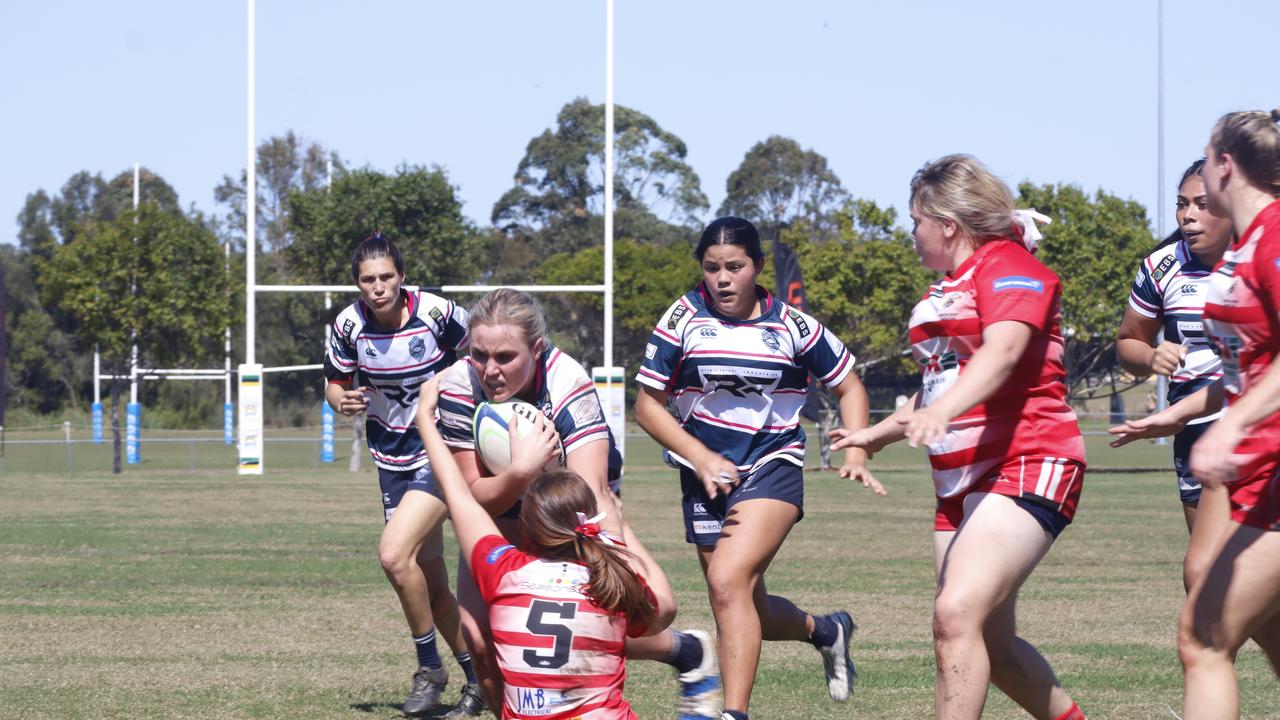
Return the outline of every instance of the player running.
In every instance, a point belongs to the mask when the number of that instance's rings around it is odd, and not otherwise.
[[[696,546],[716,622],[727,718],[746,720],[763,640],[809,641],[822,655],[830,697],[845,701],[857,677],[847,649],[855,626],[847,611],[811,616],[788,599],[767,593],[763,576],[790,531],[803,515],[803,469],[805,435],[799,421],[810,371],[838,396],[843,420],[851,430],[867,426],[869,399],[853,368],[854,358],[837,338],[813,318],[778,301],[756,283],[764,258],[756,228],[743,218],[725,217],[712,222],[704,231],[694,254],[703,271],[703,282],[675,302],[661,317],[646,349],[637,379],[641,384],[635,407],[637,423],[667,450],[668,459],[679,467],[687,541]],[[863,451],[848,451],[840,473],[884,494],[884,490],[867,469]],[[674,399],[679,420],[667,412],[667,400]]]
[[[1170,405],[1194,393],[1221,376],[1222,363],[1210,345],[1201,320],[1211,271],[1232,241],[1231,221],[1209,214],[1202,171],[1205,162],[1202,158],[1186,169],[1179,184],[1176,202],[1177,231],[1140,263],[1124,318],[1117,334],[1117,355],[1121,366],[1138,377],[1156,373],[1169,378],[1167,398]],[[1215,413],[1188,424],[1174,436],[1174,466],[1188,530],[1193,533],[1184,562],[1184,586],[1190,588],[1203,573],[1213,542],[1221,535],[1227,521],[1227,493],[1222,487],[1205,493],[1189,469],[1190,448],[1219,415]],[[1205,524],[1198,532],[1195,528],[1198,517],[1203,517]],[[1164,341],[1156,343],[1159,331],[1164,330]],[[1204,507],[1206,511],[1198,515],[1197,507]]]
[[[434,423],[422,422],[422,435],[446,498],[461,551],[468,560],[474,582],[487,606],[495,657],[504,679],[503,718],[556,720],[634,720],[636,716],[621,695],[625,676],[624,639],[662,632],[676,614],[675,601],[666,577],[625,522],[613,522],[621,530],[616,536],[600,526],[606,512],[596,506],[596,493],[571,470],[541,471],[523,495],[518,516],[520,542],[517,549],[499,529],[489,511],[476,501],[455,456]],[[510,430],[512,457],[535,458],[543,464],[559,454],[560,443],[552,421],[540,418],[535,433],[517,433],[520,418],[513,418]],[[423,386],[421,404],[424,416],[434,410],[439,398],[439,379]]]
[[[536,406],[551,422],[564,447],[566,468],[582,478],[595,495],[596,504],[605,515],[604,528],[616,534],[622,532],[621,517],[615,498],[621,483],[622,461],[591,378],[578,362],[549,343],[543,313],[530,294],[503,287],[484,295],[469,313],[470,355],[445,371],[440,384],[439,427],[477,501],[494,516],[499,530],[514,543],[519,540],[521,499],[542,468],[543,460],[513,455],[512,467],[495,476],[488,476],[474,449],[473,416],[479,402],[518,399]],[[626,640],[627,658],[656,660],[672,666],[680,683],[679,719],[690,720],[718,717],[720,702],[719,672],[709,634],[696,630],[681,632],[671,630],[649,637]],[[457,589],[462,609],[463,625],[487,698],[494,704],[503,696],[499,669],[492,653],[492,635],[483,599],[464,566],[459,565]],[[419,422],[425,425],[432,417],[420,409]]]
[[[949,155],[924,165],[912,179],[910,204],[915,248],[925,266],[944,274],[912,310],[909,333],[913,354],[922,369],[922,389],[893,415],[862,432],[835,431],[833,448],[858,447],[874,452],[900,439],[928,449],[937,495],[934,541],[938,580],[933,622],[936,669],[935,712],[938,719],[979,719],[991,682],[1039,720],[1083,720],[1084,715],[1060,685],[1046,660],[1016,633],[1015,605],[1020,587],[1074,516],[1085,471],[1085,450],[1075,414],[1066,402],[1059,278],[1031,254],[1039,235],[1029,215],[1015,214],[1010,189],[972,156]]]
[[[333,409],[349,417],[367,411],[366,429],[369,451],[378,470],[385,524],[379,545],[379,560],[400,601],[413,638],[418,660],[411,690],[401,709],[406,715],[419,715],[437,707],[448,679],[436,646],[437,626],[467,678],[454,717],[476,716],[485,709],[461,634],[457,602],[448,585],[448,573],[443,558],[442,526],[447,510],[431,472],[428,457],[414,424],[419,385],[450,365],[467,339],[467,313],[450,301],[426,292],[409,292],[403,288],[405,262],[395,244],[378,232],[358,244],[351,261],[353,279],[359,288],[362,298],[343,310],[335,319],[325,360],[326,398]]]

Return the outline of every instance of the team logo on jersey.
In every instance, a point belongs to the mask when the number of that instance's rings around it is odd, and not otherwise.
[[[375,387],[384,394],[387,399],[395,402],[403,408],[411,408],[416,401],[419,391],[417,387],[409,388],[393,385],[376,385]]]
[[[377,353],[372,346],[366,346],[365,350],[365,354],[369,357],[376,357]]]
[[[352,331],[354,328],[354,322],[349,319],[344,321],[342,329],[342,334],[350,340]]]
[[[1166,255],[1160,262],[1152,272],[1152,278],[1156,281],[1162,280],[1176,262],[1174,255]]]
[[[421,361],[425,354],[426,350],[425,343],[421,337],[416,336],[410,341],[409,349],[411,356],[416,360]]]
[[[999,292],[1009,290],[1022,290],[1031,291],[1039,293],[1043,292],[1043,282],[1026,276],[1006,276],[995,280],[992,286],[993,292]]]
[[[699,334],[703,337],[717,337],[717,330],[713,327],[704,327],[700,329]]]
[[[1180,290],[1181,294],[1186,295],[1192,295],[1197,294],[1198,290],[1196,286],[1188,284],[1181,286]]]
[[[957,357],[955,351],[948,351],[941,354],[934,354],[918,360],[924,371],[935,373],[958,367]]]
[[[783,374],[780,370],[728,366],[701,366],[698,371],[708,394],[720,391],[724,391],[736,397],[743,398],[751,395],[762,396],[776,388]]]
[[[761,335],[762,341],[767,348],[772,351],[778,351],[781,345],[781,341],[777,333],[773,330],[769,328],[765,328],[761,330]]]
[[[433,307],[428,311],[428,315],[439,324],[443,324],[443,313],[437,307]]]
[[[808,334],[810,334],[810,330],[804,318],[794,309],[788,309],[787,315],[798,328],[801,338],[807,337]]]
[[[494,564],[502,555],[515,548],[513,545],[508,544],[497,547],[490,551],[486,557],[486,562],[489,564]]]
[[[679,322],[688,312],[688,308],[683,304],[679,304],[669,317],[667,324],[667,329],[675,330]]]

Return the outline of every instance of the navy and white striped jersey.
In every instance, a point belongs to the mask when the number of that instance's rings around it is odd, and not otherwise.
[[[360,300],[349,306],[335,318],[324,365],[326,377],[331,382],[356,387],[365,386],[375,388],[369,395],[366,427],[369,450],[376,466],[393,471],[413,470],[427,464],[428,458],[415,425],[419,387],[427,380],[456,361],[456,350],[467,343],[467,312],[450,301],[425,291],[413,292],[402,291],[411,319],[401,328],[389,329],[378,326],[371,309]]]
[[[616,492],[621,475],[622,458],[609,427],[593,380],[578,362],[548,343],[548,348],[536,358],[535,387],[531,402],[552,422],[568,456],[576,450],[593,442],[604,440],[609,443],[607,480]],[[486,400],[479,378],[469,360],[463,358],[447,369],[441,381],[438,408],[440,430],[445,443],[450,447],[474,450],[473,416],[477,404]]]
[[[856,360],[840,340],[812,317],[782,303],[757,285],[763,311],[760,317],[743,321],[722,316],[715,312],[702,284],[676,301],[661,317],[649,342],[636,380],[644,385],[668,393],[674,401],[683,428],[709,448],[737,464],[740,473],[749,474],[775,458],[803,466],[805,439],[799,416],[804,405],[810,371],[829,388],[838,385],[850,372]],[[668,458],[692,469],[692,463],[668,451]]]
[[[1211,346],[1203,325],[1203,316],[1212,268],[1205,265],[1187,247],[1185,240],[1181,240],[1156,249],[1141,261],[1129,298],[1129,307],[1144,317],[1162,320],[1165,340],[1183,344],[1188,350],[1184,363],[1170,378],[1167,399],[1172,404],[1202,388],[1222,374],[1222,362]],[[1206,422],[1213,419],[1215,415],[1195,422]]]

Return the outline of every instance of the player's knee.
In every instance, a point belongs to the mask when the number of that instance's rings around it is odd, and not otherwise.
[[[933,633],[935,644],[945,644],[961,638],[980,634],[985,615],[969,599],[958,593],[950,593],[944,592],[935,597],[933,613]]]
[[[743,600],[750,602],[750,583],[748,578],[734,572],[713,567],[708,569],[706,578],[710,603],[714,610],[723,609]]]
[[[407,584],[411,573],[417,573],[421,572],[409,554],[389,543],[382,543],[379,548],[379,560],[384,572],[394,585],[401,586]]]

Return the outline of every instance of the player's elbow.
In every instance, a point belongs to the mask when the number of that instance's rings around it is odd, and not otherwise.
[[[656,596],[657,601],[652,625],[648,629],[648,635],[656,634],[665,630],[673,623],[678,611],[676,599],[671,592],[666,592]]]

